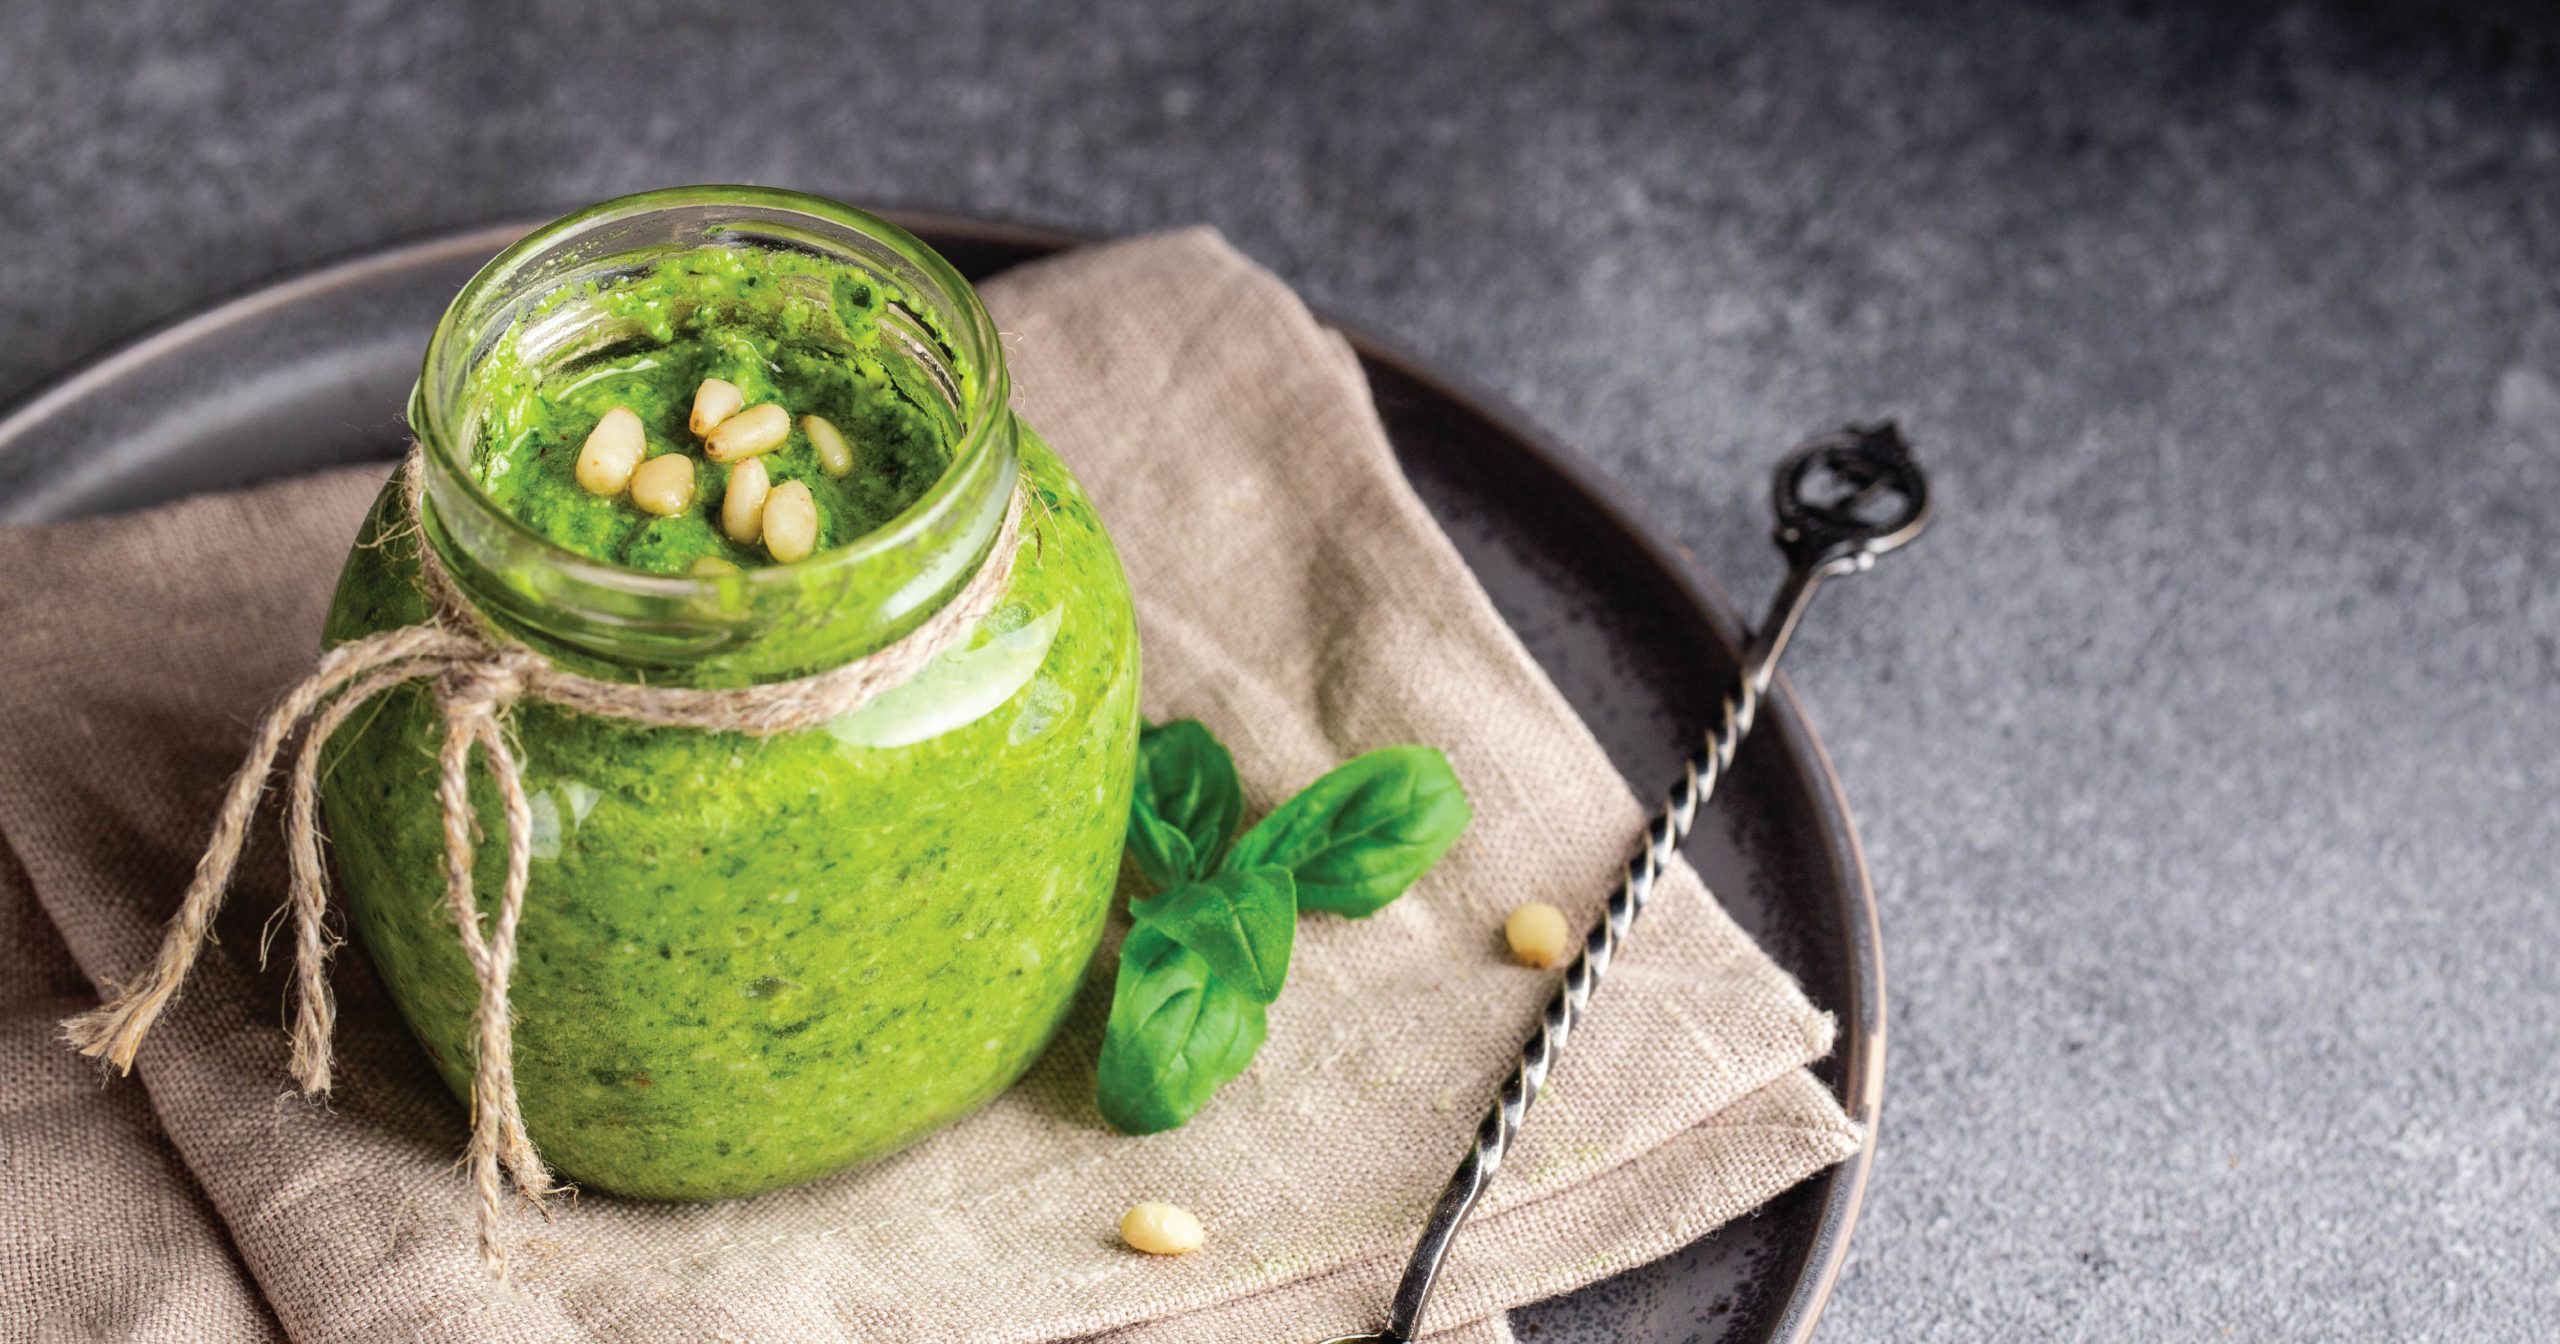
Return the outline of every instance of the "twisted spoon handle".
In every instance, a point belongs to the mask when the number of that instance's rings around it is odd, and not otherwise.
[[[1396,1292],[1384,1334],[1347,1337],[1327,1344],[1403,1344],[1416,1338],[1425,1307],[1460,1225],[1498,1169],[1567,1040],[1663,872],[1729,768],[1774,677],[1777,662],[1816,589],[1827,578],[1866,570],[1875,557],[1905,544],[1924,527],[1930,514],[1926,482],[1898,429],[1890,423],[1827,435],[1795,450],[1777,468],[1774,491],[1778,542],[1789,558],[1787,577],[1745,653],[1737,686],[1723,698],[1717,721],[1654,817],[1598,925],[1592,929],[1477,1131],[1475,1141],[1436,1204]],[[1837,492],[1825,503],[1807,497],[1819,477]],[[1870,506],[1887,494],[1896,501],[1882,518],[1869,519]]]

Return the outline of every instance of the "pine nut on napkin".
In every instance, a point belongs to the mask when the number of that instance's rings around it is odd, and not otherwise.
[[[10,1079],[0,1117],[11,1188],[32,1203],[0,1220],[0,1275],[54,1285],[49,1301],[0,1303],[0,1325],[66,1338],[136,1338],[131,1263],[89,1266],[63,1250],[69,1230],[126,1217],[165,1226],[178,1272],[156,1281],[165,1319],[232,1320],[306,1341],[922,1340],[1286,1344],[1373,1325],[1427,1208],[1553,982],[1502,957],[1502,916],[1533,897],[1593,916],[1644,823],[1643,807],[1503,623],[1398,473],[1352,353],[1279,283],[1202,230],[1088,250],[1012,272],[984,289],[1009,342],[1020,407],[1081,474],[1119,542],[1139,602],[1149,716],[1203,718],[1235,747],[1253,815],[1351,754],[1399,741],[1442,747],[1476,803],[1476,824],[1414,892],[1372,920],[1307,919],[1259,1061],[1185,1129],[1134,1140],[1108,1131],[1091,1105],[1092,1069],[1111,977],[1106,957],[1056,1046],[1015,1090],[956,1128],[871,1168],[747,1201],[663,1206],[595,1196],[516,1223],[516,1287],[493,1291],[472,1252],[465,1182],[451,1169],[466,1124],[354,954],[338,961],[340,1090],[326,1110],[286,1095],[280,973],[258,971],[259,924],[284,890],[273,842],[261,842],[184,1000],[161,1022],[130,1082],[40,1105],[62,1062]],[[147,514],[0,533],[0,572],[45,580],[0,586],[0,855],[94,986],[131,977],[151,954],[258,710],[308,666],[337,567],[380,474],[356,471],[197,500]],[[1507,1341],[1502,1312],[1665,1254],[1855,1150],[1861,1136],[1804,1067],[1830,1049],[1831,1024],[1721,910],[1690,869],[1676,865],[1448,1268],[1434,1313],[1447,1341]],[[1208,1246],[1175,1262],[1127,1253],[1112,1235],[1118,1213],[1144,1198],[1182,1202],[1208,1223]],[[68,1144],[100,1149],[122,1183],[26,1182]],[[143,1092],[167,1144],[136,1111]]]

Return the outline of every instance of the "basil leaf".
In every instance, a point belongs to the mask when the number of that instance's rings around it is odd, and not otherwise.
[[[1139,924],[1124,941],[1096,1077],[1096,1102],[1106,1121],[1127,1134],[1153,1133],[1184,1125],[1226,1083],[1246,1068],[1264,1040],[1267,1022],[1263,1006],[1211,972],[1206,960],[1150,925]]]
[[[1236,843],[1228,863],[1235,868],[1274,866],[1288,869],[1295,880],[1298,909],[1327,911],[1355,918],[1370,915],[1400,895],[1450,847],[1472,819],[1472,808],[1445,756],[1431,747],[1397,746],[1367,753],[1328,773],[1259,822]]]
[[[1145,728],[1141,734],[1129,840],[1130,848],[1143,873],[1159,887],[1172,887],[1213,873],[1241,817],[1242,790],[1231,754],[1203,725],[1190,719]]]
[[[1180,885],[1155,897],[1133,901],[1129,910],[1139,925],[1153,928],[1204,958],[1212,973],[1259,1003],[1268,1004],[1280,994],[1293,945],[1297,914],[1293,880],[1286,869],[1267,867],[1239,871],[1230,869],[1206,880]]]
[[[1142,785],[1133,800],[1127,843],[1130,851],[1149,880],[1161,886],[1176,886],[1187,880],[1184,875],[1197,872],[1201,866],[1187,836],[1178,828],[1158,816],[1146,801]]]

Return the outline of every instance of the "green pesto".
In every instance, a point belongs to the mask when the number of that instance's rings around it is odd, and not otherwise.
[[[1137,719],[1138,649],[1124,575],[1093,506],[1056,455],[1025,426],[1021,444],[1031,512],[1011,587],[973,643],[1058,617],[1039,671],[993,711],[908,746],[865,746],[821,730],[773,738],[642,728],[520,703],[508,716],[536,813],[534,862],[513,984],[516,1074],[529,1131],[547,1158],[569,1177],[604,1191],[677,1200],[737,1196],[813,1178],[897,1148],[969,1112],[1011,1083],[1035,1059],[1069,1005],[1103,928],[1129,808]],[[323,794],[337,867],[370,958],[419,1042],[457,1095],[468,1096],[475,987],[439,893],[442,841],[433,781],[439,721],[425,692],[404,688],[352,722],[333,744]],[[332,644],[423,619],[411,530],[387,526],[387,492],[350,555],[326,630]],[[504,828],[493,789],[475,770],[481,906],[493,905]]]
[[[805,481],[818,504],[821,552],[871,532],[913,503],[942,474],[958,431],[943,398],[914,383],[915,365],[880,350],[884,280],[813,256],[708,247],[678,254],[606,286],[569,289],[547,299],[526,322],[539,322],[567,307],[614,338],[562,364],[529,358],[520,348],[526,321],[508,331],[476,370],[474,391],[482,410],[475,466],[496,503],[544,537],[582,555],[653,573],[678,574],[705,556],[746,566],[770,563],[762,546],[731,543],[716,524],[731,467],[709,462],[688,423],[694,392],[706,377],[738,385],[748,406],[774,401],[793,417],[789,441],[762,458],[774,482]],[[692,507],[673,517],[654,518],[624,498],[600,498],[578,486],[573,471],[583,441],[605,412],[625,406],[642,420],[651,456],[682,451],[695,459],[697,488]],[[827,477],[798,421],[811,413],[835,422],[856,450],[857,469],[842,480]]]

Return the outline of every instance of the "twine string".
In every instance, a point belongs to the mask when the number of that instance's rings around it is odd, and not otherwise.
[[[290,1071],[302,1092],[318,1098],[331,1090],[335,1007],[326,969],[337,940],[326,928],[327,884],[315,806],[324,744],[361,707],[401,685],[428,684],[444,723],[437,788],[444,843],[444,898],[477,985],[467,1164],[476,1193],[479,1252],[492,1277],[506,1276],[502,1177],[538,1209],[556,1186],[525,1129],[515,1083],[509,994],[519,926],[530,883],[532,816],[520,764],[504,732],[503,715],[521,699],[648,726],[769,736],[812,729],[860,708],[965,641],[1002,598],[1017,558],[1023,519],[1021,492],[1013,493],[989,556],[958,593],[911,633],[869,655],[806,677],[736,688],[654,687],[595,679],[567,670],[495,628],[466,596],[424,535],[424,467],[415,449],[401,467],[401,500],[415,533],[419,580],[432,608],[427,622],[372,634],[331,650],[262,717],[245,762],[226,789],[203,855],[150,965],[103,1004],[64,1023],[65,1038],[81,1052],[129,1074],[140,1045],[191,971],[221,909],[262,796],[288,740],[302,732],[288,777],[285,826],[290,872],[287,904],[295,929]],[[476,816],[468,792],[474,750],[498,794],[505,826],[504,872],[493,917],[475,899]]]

